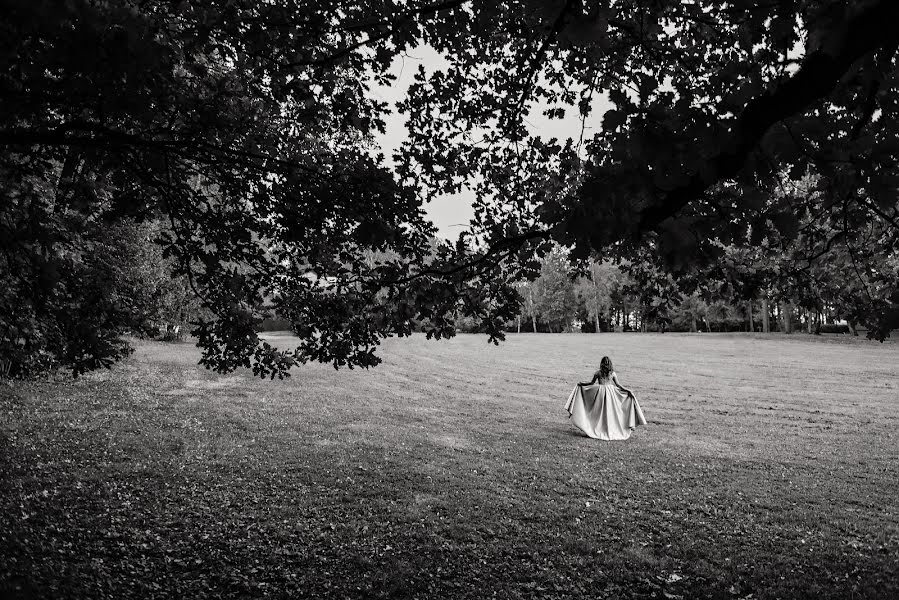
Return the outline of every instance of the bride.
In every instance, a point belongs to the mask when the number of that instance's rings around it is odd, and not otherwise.
[[[609,357],[605,356],[601,361],[600,366],[589,383],[578,383],[569,397],[565,407],[573,423],[591,438],[607,440],[627,440],[636,426],[647,424],[643,413],[632,391],[625,388],[620,384]]]

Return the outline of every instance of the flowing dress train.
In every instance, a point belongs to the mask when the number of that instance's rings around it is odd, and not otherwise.
[[[610,380],[591,385],[576,386],[570,395],[565,407],[573,423],[589,437],[604,440],[627,440],[636,426],[647,424],[637,399],[624,392]]]

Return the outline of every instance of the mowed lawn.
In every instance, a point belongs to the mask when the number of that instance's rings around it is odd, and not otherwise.
[[[471,334],[438,343],[419,337],[384,342],[384,364],[370,371],[336,371],[328,365],[306,365],[284,381],[260,381],[247,372],[221,376],[196,366],[199,351],[190,344],[137,343],[138,351],[124,365],[77,380],[0,385],[0,597],[185,597],[432,598],[689,598],[899,598],[899,344],[831,337],[704,334],[513,334],[498,348]],[[576,381],[589,378],[603,354],[611,355],[622,383],[635,391],[649,422],[625,442],[602,442],[583,437],[568,421],[562,406]]]

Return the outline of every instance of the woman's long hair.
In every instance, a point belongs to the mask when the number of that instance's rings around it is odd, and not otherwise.
[[[612,361],[608,356],[604,356],[601,360],[599,371],[599,376],[602,381],[609,378],[613,370]]]

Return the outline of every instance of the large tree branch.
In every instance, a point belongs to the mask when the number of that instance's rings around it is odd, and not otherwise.
[[[523,245],[534,240],[546,240],[550,238],[550,232],[543,230],[527,231],[519,235],[502,238],[490,246],[486,251],[456,265],[445,269],[436,269],[428,267],[398,279],[381,281],[382,285],[403,285],[412,281],[428,275],[443,278],[450,277],[468,269],[479,267],[485,263],[490,267],[498,264],[520,249]]]
[[[323,175],[319,170],[296,161],[286,160],[270,154],[210,143],[198,138],[182,137],[173,134],[166,137],[134,134],[87,122],[80,122],[60,125],[54,128],[14,128],[0,129],[0,146],[44,146],[101,148],[108,150],[125,147],[137,148],[165,154],[171,154],[209,164],[212,157],[225,157],[230,161],[244,161],[241,165],[267,172],[273,172],[275,167],[285,170],[295,169],[317,176]]]
[[[855,62],[877,49],[895,45],[899,37],[895,24],[899,17],[899,3],[894,0],[877,0],[868,4],[844,23],[842,27],[828,34],[824,46],[808,54],[803,61],[801,67],[791,78],[749,102],[732,128],[729,138],[721,144],[725,150],[708,159],[708,168],[694,175],[683,185],[660,196],[658,202],[643,211],[639,219],[638,234],[652,229],[690,203],[698,199],[714,184],[735,177],[744,166],[748,157],[772,126],[792,116],[800,114],[815,102],[828,96]]]

